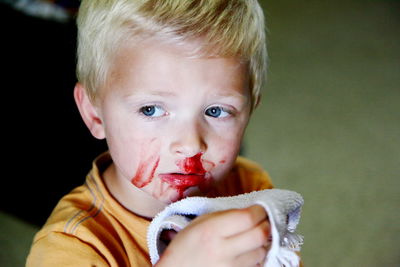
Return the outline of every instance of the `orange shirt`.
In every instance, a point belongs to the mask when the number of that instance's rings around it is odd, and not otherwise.
[[[35,236],[27,262],[27,267],[48,266],[113,266],[117,267],[130,266],[151,266],[147,246],[146,235],[150,220],[136,215],[125,208],[113,198],[107,189],[102,179],[102,173],[111,163],[110,155],[106,153],[100,156],[94,161],[92,170],[87,176],[85,184],[78,187],[62,198],[43,227]],[[273,187],[267,173],[254,163],[246,159],[239,157],[229,177],[218,184],[208,196],[229,196]]]

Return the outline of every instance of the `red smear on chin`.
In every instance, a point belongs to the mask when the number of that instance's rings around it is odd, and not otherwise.
[[[184,191],[191,187],[198,186],[200,187],[198,188],[203,188],[203,184],[207,181],[206,175],[204,174],[179,174],[173,173],[171,174],[161,174],[159,175],[162,180],[162,181],[167,183],[178,192],[179,196],[178,199],[182,199]]]
[[[140,162],[139,166],[135,175],[131,180],[132,184],[134,184],[136,187],[141,188],[149,184],[152,180],[154,176],[154,174],[158,166],[160,160],[159,156],[153,156],[148,159],[148,160]],[[149,162],[154,162],[153,167],[150,167],[153,165]]]
[[[196,186],[200,184],[204,181],[205,177],[204,175],[194,175],[174,174],[160,174],[161,179],[169,184],[173,187],[179,189],[185,189],[189,187]]]

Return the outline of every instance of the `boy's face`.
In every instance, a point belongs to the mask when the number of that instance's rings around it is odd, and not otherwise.
[[[102,92],[96,109],[115,165],[115,179],[124,179],[163,203],[169,203],[190,195],[205,194],[211,186],[223,178],[231,170],[239,150],[242,137],[250,116],[251,100],[247,67],[236,58],[189,58],[175,47],[153,43],[138,47],[123,46],[118,53],[111,67],[111,74],[106,87]]]

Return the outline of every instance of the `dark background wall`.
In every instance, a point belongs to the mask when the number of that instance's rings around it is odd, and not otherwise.
[[[74,22],[62,23],[28,16],[1,3],[0,8],[0,21],[1,43],[0,41],[2,137],[3,172],[1,182],[0,209],[36,225],[42,225],[61,196],[83,183],[92,161],[96,155],[105,149],[104,143],[93,138],[87,130],[79,115],[73,99],[73,88],[76,81],[75,74],[75,55],[76,31]]]

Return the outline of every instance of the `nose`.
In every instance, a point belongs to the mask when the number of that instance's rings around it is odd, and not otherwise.
[[[186,123],[181,126],[177,126],[175,130],[175,135],[171,138],[170,149],[171,153],[178,156],[187,158],[192,157],[200,153],[204,153],[206,151],[207,147],[204,136],[204,132],[202,128],[198,123],[193,122],[191,123]]]

